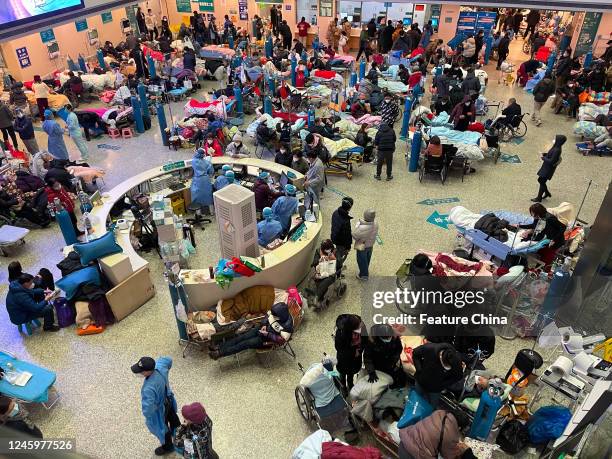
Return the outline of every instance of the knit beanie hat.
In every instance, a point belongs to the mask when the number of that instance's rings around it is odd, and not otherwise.
[[[373,222],[375,218],[376,215],[376,211],[373,209],[368,209],[364,211],[363,217],[365,222]]]
[[[182,416],[188,421],[195,424],[202,424],[206,417],[206,413],[204,408],[202,404],[198,402],[193,403],[188,405],[184,405],[181,410]]]

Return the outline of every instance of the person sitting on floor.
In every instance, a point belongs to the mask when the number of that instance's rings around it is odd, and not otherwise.
[[[9,283],[9,291],[6,298],[6,306],[9,317],[12,323],[16,325],[26,324],[41,317],[44,319],[43,330],[53,332],[59,331],[59,327],[54,324],[54,313],[52,304],[50,302],[53,297],[53,292],[43,290],[34,287],[34,277],[29,274],[22,274],[17,280]],[[43,300],[38,301],[34,298],[43,296]]]
[[[216,360],[221,357],[236,354],[247,349],[259,349],[271,345],[283,345],[290,339],[293,332],[293,318],[290,314],[287,303],[275,303],[267,314],[266,319],[261,323],[259,327],[255,327],[244,333],[239,334],[234,337],[229,339],[218,345],[209,345],[209,355],[212,359]]]
[[[10,431],[6,432],[8,436],[14,436],[19,439],[19,433],[26,434],[29,439],[35,438],[38,439],[42,439],[43,435],[39,428],[30,420],[28,412],[25,407],[25,404],[0,394],[0,423]],[[9,432],[11,431],[15,432],[12,434]]]

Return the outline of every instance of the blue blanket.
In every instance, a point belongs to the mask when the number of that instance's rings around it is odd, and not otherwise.
[[[466,131],[464,132],[453,130],[446,127],[434,126],[430,128],[430,136],[438,135],[437,136],[446,138],[449,142],[454,144],[459,143],[478,146],[481,136],[481,134],[477,132]]]

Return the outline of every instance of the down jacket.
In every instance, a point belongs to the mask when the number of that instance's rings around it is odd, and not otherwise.
[[[379,128],[374,140],[374,144],[377,146],[378,150],[385,151],[395,151],[396,135],[392,127],[385,123],[382,123]]]
[[[365,248],[369,248],[373,247],[375,242],[378,231],[378,224],[375,222],[367,222],[362,219],[360,219],[357,223],[353,231],[352,236],[355,241],[355,245],[357,246],[362,243],[365,245]]]
[[[481,231],[490,236],[503,242],[507,241],[508,237],[507,233],[504,229],[508,226],[508,222],[506,220],[500,219],[492,213],[489,213],[482,216],[475,224],[474,228]]]

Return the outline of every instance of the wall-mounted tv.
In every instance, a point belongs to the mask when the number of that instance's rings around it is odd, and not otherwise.
[[[3,7],[0,10],[0,30],[9,28],[29,22],[35,21],[71,11],[84,8],[84,0],[2,0]]]

